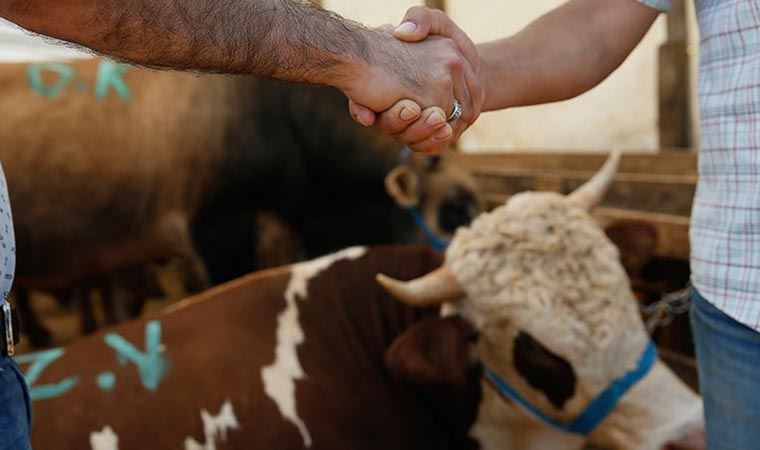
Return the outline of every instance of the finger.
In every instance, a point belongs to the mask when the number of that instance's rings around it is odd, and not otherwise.
[[[435,155],[440,153],[448,147],[452,141],[454,135],[451,127],[448,124],[433,135],[421,141],[409,144],[409,147],[413,150],[428,155]]]
[[[394,36],[401,40],[409,42],[417,42],[425,39],[430,33],[431,23],[433,19],[431,14],[432,9],[422,6],[415,6],[408,9],[401,24],[394,30]]]
[[[422,6],[415,6],[408,9],[402,22],[394,31],[394,35],[398,38],[403,40],[412,42],[422,40],[431,34],[449,37],[453,37],[458,28],[442,11]]]
[[[462,108],[462,112],[457,122],[458,123],[463,122],[468,123],[473,111],[473,106],[465,73],[465,67],[458,67],[454,66],[452,69],[452,75],[454,83],[453,88],[453,94],[452,105],[449,110],[450,114],[446,117],[450,117],[454,110],[453,103],[454,99],[458,100]],[[467,66],[466,62],[463,66]]]
[[[479,72],[480,66],[480,57],[476,46],[465,32],[442,11],[421,6],[415,6],[408,10],[401,24],[392,32],[396,38],[409,42],[417,42],[425,39],[430,35],[438,35],[451,38],[456,42],[460,50],[473,67]]]
[[[380,114],[377,121],[377,125],[378,129],[387,134],[395,135],[402,132],[411,124],[419,118],[422,112],[421,107],[415,102],[411,100],[405,99],[396,103],[388,110]]]
[[[420,119],[410,125],[402,132],[395,135],[395,139],[405,144],[410,144],[424,140],[432,136],[446,126],[445,117],[445,113],[441,108],[435,107],[430,107],[421,112]]]
[[[350,115],[354,121],[366,127],[372,126],[376,120],[376,115],[374,111],[349,99],[348,103]]]
[[[470,65],[465,64],[462,69],[464,82],[467,88],[467,92],[469,96],[469,108],[465,108],[463,112],[462,118],[468,125],[474,123],[478,118],[483,106],[485,94],[480,78]]]

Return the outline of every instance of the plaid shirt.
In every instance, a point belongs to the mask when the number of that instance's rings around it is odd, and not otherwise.
[[[756,0],[695,0],[701,38],[700,47],[699,85],[702,140],[699,158],[699,181],[693,207],[690,235],[692,251],[691,260],[693,284],[705,298],[739,322],[760,331],[760,2]],[[670,7],[670,0],[638,0],[644,4],[663,11]]]
[[[0,305],[7,299],[13,280],[15,265],[15,243],[9,199],[2,167],[0,165]]]

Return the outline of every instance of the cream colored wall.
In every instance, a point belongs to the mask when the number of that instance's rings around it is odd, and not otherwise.
[[[410,7],[419,4],[424,4],[425,1],[395,0],[323,0],[321,3],[324,8],[335,11],[343,16],[371,26],[378,26],[389,23],[396,23],[403,18],[404,12]]]
[[[610,77],[594,89],[575,99],[555,104],[521,108],[484,114],[476,125],[463,136],[460,146],[466,151],[550,149],[555,150],[606,150],[611,148],[656,150],[658,144],[657,121],[657,49],[666,37],[665,16],[659,18],[648,34],[625,63]],[[498,38],[514,33],[545,12],[561,4],[565,0],[447,0],[447,11],[476,42]],[[415,2],[399,0],[324,0],[324,6],[354,19],[373,25],[397,21],[407,7]]]

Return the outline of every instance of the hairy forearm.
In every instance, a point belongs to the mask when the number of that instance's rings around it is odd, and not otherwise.
[[[621,64],[642,38],[656,17],[658,13],[632,0],[572,0],[559,8],[543,16],[512,37],[479,45],[479,51],[483,60],[483,73],[487,96],[484,110],[491,110],[558,101],[574,97],[596,86]]]
[[[147,66],[217,72],[248,73],[284,80],[326,84],[343,87],[373,58],[383,58],[382,52],[370,52],[367,46],[389,38],[306,2],[295,0],[0,0],[0,15],[30,30],[84,46],[99,52]]]

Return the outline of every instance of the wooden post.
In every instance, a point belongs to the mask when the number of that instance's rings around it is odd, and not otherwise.
[[[672,9],[668,15],[668,40],[659,48],[659,142],[660,148],[692,148],[694,142],[691,124],[691,85],[690,62],[687,50],[688,43],[687,34],[687,20],[684,0],[673,0]]]
[[[438,9],[444,11],[446,10],[445,5],[445,0],[425,0],[425,5],[428,7]]]

